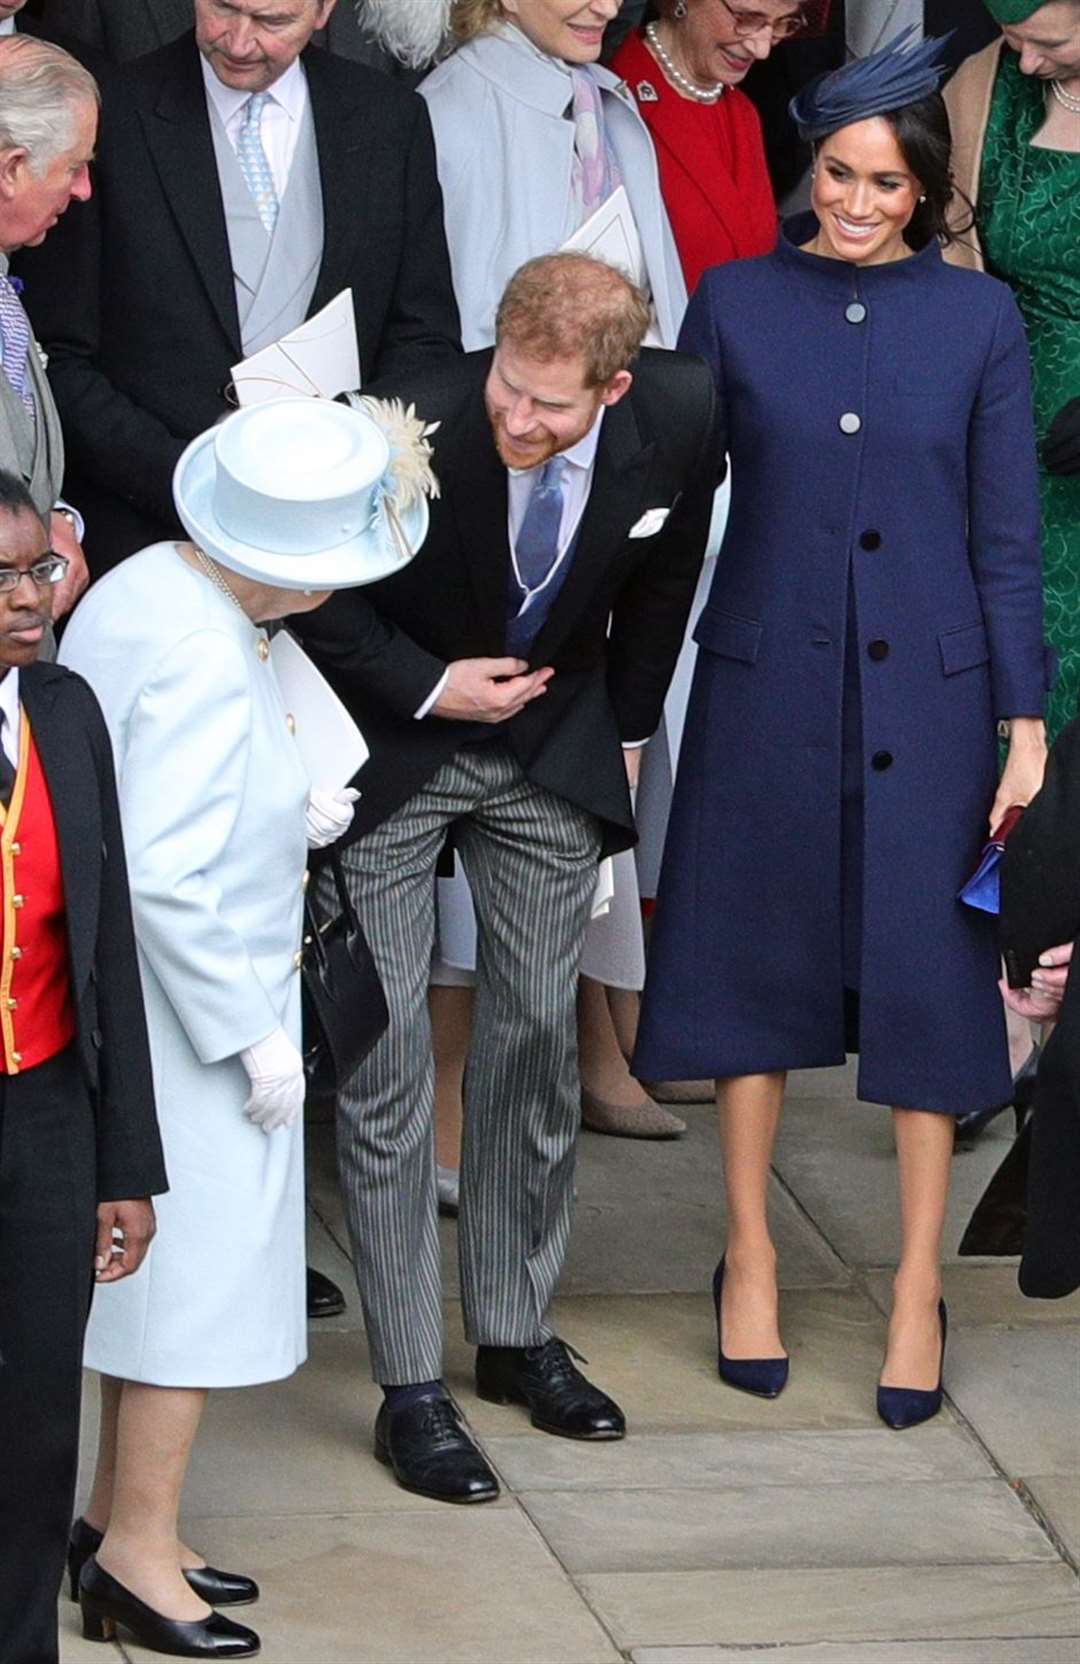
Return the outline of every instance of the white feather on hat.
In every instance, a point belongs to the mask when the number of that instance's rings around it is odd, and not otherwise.
[[[449,40],[451,0],[355,0],[358,20],[363,31],[395,59],[411,69],[429,68],[443,52]]]

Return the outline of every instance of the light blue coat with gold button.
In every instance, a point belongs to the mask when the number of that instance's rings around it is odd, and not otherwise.
[[[140,1275],[97,1291],[87,1342],[86,1364],[114,1376],[170,1386],[239,1386],[285,1377],[306,1357],[302,1127],[265,1134],[242,1115],[249,1082],[237,1054],[281,1026],[300,1044],[300,988],[296,962],[302,929],[307,784],[271,665],[266,634],[167,542],[130,557],[93,586],[76,610],[63,639],[61,659],[88,680],[102,705],[113,745],[169,1192],[158,1204],[158,1233]]]

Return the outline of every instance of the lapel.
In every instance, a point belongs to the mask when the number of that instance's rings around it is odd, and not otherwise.
[[[52,664],[38,663],[20,672],[20,698],[26,710],[52,802],[60,853],[73,981],[76,998],[80,994],[89,971],[99,903],[100,864],[97,855],[101,837],[98,792],[84,729],[71,725],[55,707],[65,674]]]
[[[449,494],[457,526],[463,562],[473,587],[481,631],[481,639],[500,642],[505,638],[510,566],[507,472],[495,448],[484,402],[482,379],[453,429],[449,431],[441,448],[446,480],[460,482]],[[437,476],[441,470],[439,452],[434,459]]]
[[[642,445],[631,392],[605,412],[590,494],[580,524],[577,547],[564,583],[534,644],[531,660],[534,665],[550,664],[558,647],[582,615],[597,584],[624,547],[628,533],[641,512],[641,500],[655,448],[653,443]]]
[[[241,337],[226,225],[199,56],[192,37],[186,37],[171,55],[169,70],[159,84],[153,109],[141,112],[147,142],[168,203],[191,254],[214,311],[238,358],[242,355]]]
[[[318,48],[309,48],[303,55],[316,138],[324,224],[322,260],[308,313],[315,313],[347,285],[353,285],[356,307],[362,306],[362,282],[358,283],[358,273],[379,251],[360,241],[364,225],[363,202],[370,189],[370,166],[378,147],[378,132],[361,100],[344,97],[335,71],[341,66]]]

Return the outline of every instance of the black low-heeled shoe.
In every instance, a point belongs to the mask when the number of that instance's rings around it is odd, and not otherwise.
[[[246,1575],[207,1567],[182,1569],[189,1587],[211,1606],[220,1607],[252,1604],[258,1601],[260,1593],[257,1583]],[[78,1602],[80,1574],[83,1566],[101,1545],[103,1534],[80,1517],[73,1523],[69,1539],[67,1560],[71,1601]]]
[[[947,1308],[944,1299],[939,1301],[938,1312],[941,1335],[941,1360],[937,1388],[929,1390],[879,1385],[877,1391],[877,1411],[881,1420],[893,1430],[904,1430],[929,1420],[940,1411],[943,1399],[943,1372],[947,1335]]]
[[[731,1359],[725,1355],[723,1347],[721,1309],[722,1290],[725,1272],[725,1259],[722,1257],[714,1272],[713,1293],[717,1332],[719,1377],[727,1384],[741,1391],[767,1399],[774,1399],[782,1392],[788,1381],[790,1364],[787,1357],[755,1359]]]
[[[142,1646],[165,1655],[198,1658],[241,1658],[257,1656],[262,1645],[256,1632],[214,1612],[200,1621],[170,1620],[144,1603],[99,1566],[92,1555],[81,1571],[79,1597],[85,1641],[104,1642],[116,1640],[118,1628],[123,1628]]]

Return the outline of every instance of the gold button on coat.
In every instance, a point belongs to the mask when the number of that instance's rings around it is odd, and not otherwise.
[[[265,662],[269,658],[270,650],[269,644],[264,638],[260,638],[256,645],[256,651],[260,659]]]

